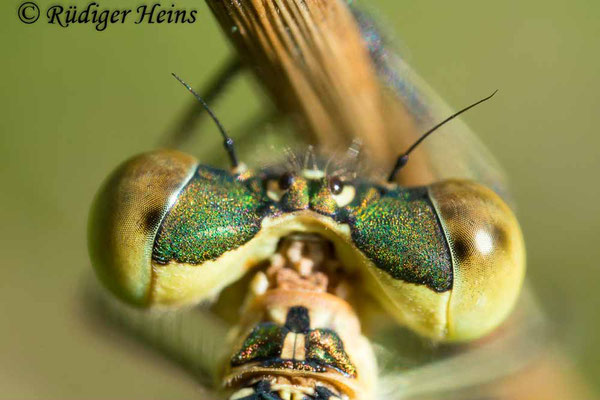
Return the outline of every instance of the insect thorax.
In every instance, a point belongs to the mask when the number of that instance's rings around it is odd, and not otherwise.
[[[236,339],[223,384],[234,391],[230,399],[340,399],[369,398],[371,387],[376,375],[374,357],[368,341],[362,336],[358,319],[348,300],[352,295],[349,279],[336,256],[332,244],[317,234],[294,233],[282,239],[277,251],[251,279],[240,323],[236,331]]]

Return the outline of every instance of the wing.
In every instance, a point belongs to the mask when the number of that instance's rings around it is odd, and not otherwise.
[[[242,2],[208,0],[207,2],[243,61],[252,71],[280,111],[294,119],[300,135],[310,142],[328,150],[348,146],[357,138],[373,165],[384,174],[390,171],[397,156],[411,145],[422,133],[451,114],[451,109],[420,79],[403,59],[392,52],[374,24],[366,15],[343,1],[307,0],[280,0],[272,1],[250,0]],[[503,175],[494,160],[464,123],[456,119],[415,151],[399,177],[400,182],[407,185],[421,185],[452,177],[468,178],[482,182],[502,194],[507,193]],[[464,100],[466,104],[482,94],[478,93]]]
[[[299,133],[305,140],[322,148],[336,149],[350,144],[357,137],[380,159],[391,160],[397,151],[390,150],[382,106],[381,89],[376,72],[354,17],[343,1],[309,0],[305,1],[283,0],[270,1],[252,0],[240,2],[208,0],[210,6],[225,33],[236,47],[242,60],[253,72],[282,114],[290,116],[294,121]],[[403,121],[410,123],[408,115]]]
[[[378,399],[386,400],[409,399],[477,399],[490,398],[500,383],[506,387],[506,383],[531,366],[547,348],[546,325],[537,305],[530,295],[525,294],[521,297],[517,310],[508,322],[489,337],[471,344],[435,346],[424,342],[413,342],[409,349],[413,349],[412,357],[404,343],[398,344],[397,337],[411,337],[397,332],[393,334],[394,342],[386,341],[384,336],[377,358],[382,369],[379,385]]]
[[[393,50],[392,46],[373,21],[366,13],[354,7],[352,11],[359,26],[381,82],[408,111],[417,130],[403,133],[409,137],[409,142],[416,140],[421,134],[446,118],[456,111],[446,104],[424,80],[415,72],[401,55]],[[427,184],[434,180],[453,178],[467,178],[483,183],[505,197],[509,197],[505,175],[496,160],[465,122],[459,118],[443,126],[435,136],[421,144],[422,156],[426,158],[425,163],[432,175],[424,181],[416,181],[415,184]],[[487,93],[473,94],[470,100],[464,99],[467,103]]]
[[[224,339],[227,335],[228,330],[225,324],[213,314],[201,307],[190,308],[166,311],[137,309],[129,306],[116,299],[97,284],[89,284],[85,292],[85,300],[88,305],[87,309],[100,324],[110,323],[120,329],[122,333],[129,335],[148,344],[162,354],[175,362],[192,374],[204,387],[202,391],[202,399],[215,400],[219,398],[211,389],[218,381],[219,368],[227,350],[224,345]]]

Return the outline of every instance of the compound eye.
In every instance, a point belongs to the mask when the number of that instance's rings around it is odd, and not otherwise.
[[[452,293],[444,313],[447,323],[446,337],[451,340],[471,340],[479,337],[495,328],[506,318],[517,300],[522,283],[525,270],[525,257],[523,239],[518,223],[513,213],[500,197],[491,190],[473,182],[456,180],[448,180],[431,185],[428,190],[432,202],[449,245],[453,266],[453,278]]]
[[[260,230],[263,214],[264,199],[238,179],[234,173],[200,165],[193,157],[175,151],[162,150],[138,156],[122,164],[108,179],[99,191],[91,211],[88,237],[91,260],[101,281],[120,298],[134,305],[145,307],[191,304],[205,299],[241,277],[249,265],[248,259],[263,259],[274,250],[264,242],[255,249],[243,246],[251,241]]]
[[[351,203],[354,198],[356,193],[355,188],[351,185],[344,182],[340,177],[336,176],[331,176],[328,181],[329,189],[338,207],[344,207]]]
[[[295,176],[290,172],[285,172],[277,179],[271,179],[267,181],[267,195],[271,200],[276,201],[280,201],[285,192],[289,190],[293,185],[295,180]]]
[[[176,151],[161,150],[137,156],[122,164],[107,180],[98,193],[90,214],[88,231],[89,249],[92,262],[101,281],[119,297],[133,304],[147,306],[152,303],[152,289],[157,282],[152,265],[152,252],[158,230],[170,208],[172,201],[192,177],[198,166],[197,161],[192,157]]]

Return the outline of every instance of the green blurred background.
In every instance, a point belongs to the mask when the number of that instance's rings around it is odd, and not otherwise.
[[[168,74],[173,71],[196,84],[204,82],[232,52],[203,1],[177,0],[179,8],[198,9],[197,23],[181,25],[118,24],[98,33],[91,24],[66,28],[46,24],[44,17],[30,26],[17,20],[18,1],[2,1],[0,31],[2,45],[0,113],[0,202],[0,249],[2,256],[0,288],[0,397],[57,399],[94,398],[198,398],[198,387],[191,377],[160,357],[108,330],[88,322],[80,295],[91,275],[85,239],[86,215],[96,188],[109,171],[129,156],[152,148],[190,102],[190,97]],[[589,0],[559,1],[395,0],[362,1],[374,7],[399,36],[412,64],[451,105],[461,106],[497,87],[502,91],[492,102],[465,117],[507,170],[511,179],[528,248],[529,280],[553,324],[549,326],[583,374],[592,382],[600,375],[600,347],[597,330],[600,326],[600,267],[599,152],[600,96],[600,2]],[[247,78],[214,107],[228,127],[236,128],[260,108],[262,100],[257,86]],[[187,150],[201,156],[217,141],[215,129],[206,127]],[[136,8],[142,1],[104,1],[102,7]],[[58,4],[83,6],[88,2],[67,0]],[[43,11],[51,2],[39,1]]]

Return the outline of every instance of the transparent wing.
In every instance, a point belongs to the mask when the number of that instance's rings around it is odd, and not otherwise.
[[[413,399],[472,399],[487,398],[498,383],[508,380],[530,366],[547,348],[546,326],[536,303],[526,291],[521,298],[516,311],[509,321],[500,329],[489,337],[472,344],[435,346],[422,341],[413,342],[407,351],[406,343],[398,344],[398,337],[410,337],[409,335],[395,332],[392,341],[384,336],[379,338],[378,353],[379,364],[382,368],[377,399],[386,400]]]
[[[209,5],[226,34],[236,47],[243,62],[252,71],[281,113],[293,119],[299,135],[309,142],[326,149],[336,149],[349,146],[356,138],[360,141],[367,156],[384,177],[391,169],[397,156],[404,151],[425,131],[450,115],[452,111],[414,72],[402,58],[392,52],[376,27],[366,15],[344,1],[292,0],[228,2],[208,0]],[[493,158],[464,123],[459,120],[454,120],[415,152],[398,178],[402,184],[421,185],[452,177],[470,178],[482,182],[502,194],[507,193],[503,175]],[[477,93],[464,100],[468,103],[488,93]]]
[[[189,372],[203,385],[202,398],[209,400],[216,400],[220,398],[211,390],[218,381],[218,375],[226,350],[224,345],[228,330],[225,323],[203,307],[198,307],[166,311],[148,310],[133,308],[115,299],[113,295],[97,285],[90,284],[85,292],[87,308],[101,324],[110,323],[120,329],[122,333],[129,335],[148,344],[165,356],[174,361]]]
[[[391,45],[368,15],[359,9],[353,8],[353,13],[358,23],[381,82],[401,103],[411,117],[415,130],[403,132],[409,142],[413,142],[423,133],[452,114],[456,110],[447,105],[423,79],[415,72],[401,55],[393,50]],[[427,177],[420,175],[415,178],[408,178],[415,184],[427,184],[434,180],[453,178],[469,178],[485,184],[503,196],[508,196],[506,180],[503,172],[496,160],[466,123],[459,118],[445,125],[432,137],[423,142],[420,146],[422,156],[431,176]],[[490,93],[474,93],[461,107]],[[395,135],[392,129],[389,134]]]

